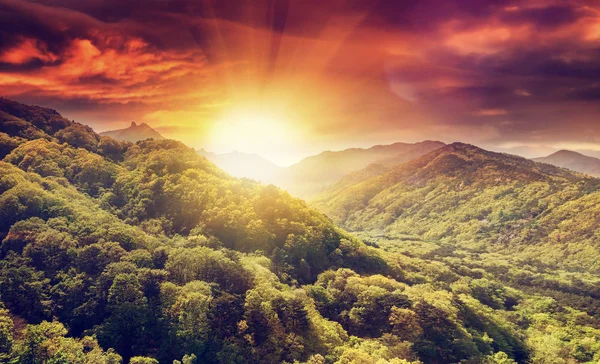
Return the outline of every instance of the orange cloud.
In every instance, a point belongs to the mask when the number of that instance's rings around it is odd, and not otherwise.
[[[527,26],[521,26],[517,28],[513,28],[503,25],[488,25],[483,27],[464,31],[448,30],[449,35],[444,44],[461,54],[471,54],[490,55],[502,51],[507,43],[519,39],[527,38],[531,29]]]
[[[481,109],[473,113],[473,115],[480,116],[499,116],[506,115],[510,112],[504,109]]]
[[[0,87],[7,88],[11,86],[33,89],[37,88],[46,93],[56,93],[65,98],[82,97],[113,102],[130,102],[142,98],[146,100],[159,97],[163,101],[175,96],[170,93],[178,82],[187,83],[197,78],[206,63],[200,51],[192,51],[174,53],[162,52],[150,47],[140,39],[124,40],[122,48],[108,48],[100,49],[91,39],[73,39],[64,52],[58,65],[48,65],[31,72],[21,74],[7,73],[0,78]],[[34,48],[38,53],[10,52],[6,57],[16,63],[21,63],[38,55],[40,48]],[[19,46],[18,50],[31,50],[31,42],[26,42],[27,46]],[[53,56],[52,60],[57,61],[57,56]],[[157,87],[160,82],[162,87]]]
[[[7,49],[0,53],[0,62],[10,63],[16,65],[22,64],[38,59],[44,62],[49,63],[56,61],[59,57],[48,50],[42,43],[35,39],[29,38],[21,38],[19,43],[14,47]]]

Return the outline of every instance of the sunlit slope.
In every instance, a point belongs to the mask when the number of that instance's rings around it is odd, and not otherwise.
[[[373,163],[389,168],[399,163],[421,156],[444,146],[442,142],[432,141],[424,141],[417,143],[396,143],[388,145],[379,145],[367,149],[353,148],[340,151],[327,151],[307,158],[289,167],[282,169],[274,177],[272,182],[296,196],[309,199],[322,192],[331,185],[339,181],[346,175],[359,171]]]
[[[334,220],[350,230],[381,231],[395,236],[412,235],[427,240],[453,243],[479,250],[503,250],[571,269],[600,271],[597,261],[600,256],[600,211],[597,207],[600,202],[600,181],[563,169],[514,156],[490,152],[470,145],[455,143],[397,167],[381,175],[350,186],[343,186],[319,197],[315,205]]]
[[[259,250],[270,255],[276,248],[284,256],[289,267],[302,267],[301,280],[312,280],[321,271],[333,265],[343,265],[344,253],[359,266],[363,260],[384,264],[361,243],[334,226],[324,215],[310,208],[303,202],[272,186],[265,186],[253,181],[235,179],[182,143],[171,140],[146,140],[134,144],[97,136],[89,127],[69,121],[53,110],[19,104],[3,99],[0,105],[7,134],[0,134],[3,147],[8,153],[3,160],[33,174],[74,186],[84,198],[93,199],[95,204],[130,225],[136,226],[157,236],[200,235],[216,239],[223,247],[248,252]],[[5,220],[5,227],[0,233],[4,237],[11,225]],[[41,216],[39,211],[35,216],[46,218],[59,214]]]

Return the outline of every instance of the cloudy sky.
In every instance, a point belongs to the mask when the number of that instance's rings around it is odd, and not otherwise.
[[[100,131],[129,126],[131,121],[146,122],[168,137],[179,139],[194,147],[223,152],[234,150],[259,153],[283,165],[320,150],[428,139],[469,142],[492,149],[537,156],[562,148],[600,151],[600,1],[484,0],[443,1],[439,0],[144,0],[61,0],[31,1],[0,0],[0,96],[55,108],[67,117],[89,125]]]

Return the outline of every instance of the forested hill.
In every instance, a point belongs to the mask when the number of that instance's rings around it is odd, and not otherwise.
[[[396,236],[409,235],[418,236],[426,240],[453,243],[477,249],[503,250],[522,253],[521,258],[530,258],[567,269],[600,272],[600,237],[597,227],[600,220],[600,180],[546,164],[534,162],[520,157],[486,151],[471,145],[454,143],[365,181],[331,190],[317,199],[315,205],[344,227],[356,231],[377,231]],[[557,248],[562,254],[556,254]]]
[[[66,119],[53,110],[0,100],[0,362],[15,363],[140,364],[175,363],[305,363],[309,364],[536,363],[552,357],[552,363],[597,362],[600,358],[599,277],[547,269],[532,263],[516,268],[501,255],[487,256],[428,242],[434,248],[422,249],[404,239],[401,251],[380,248],[386,241],[365,243],[333,225],[327,217],[275,187],[231,177],[191,149],[174,140],[119,141],[95,134],[90,128]],[[551,199],[539,194],[530,199],[549,209],[570,196],[576,202],[594,189],[593,181],[552,167],[533,164],[535,171],[517,168],[517,159],[503,167],[511,169],[509,180],[499,181],[493,171],[477,172],[480,151],[470,146],[448,146],[455,158],[444,158],[445,152],[407,164],[424,170],[418,177],[395,168],[376,181],[396,180],[433,194],[417,195],[411,204],[434,198],[439,188],[447,198],[463,191],[499,188],[493,195],[507,205],[502,218],[510,229],[519,211],[519,195],[503,201],[516,190],[531,194],[531,183],[558,189]],[[582,238],[593,239],[593,220],[579,220],[573,206],[565,211],[564,220],[577,225]],[[469,165],[474,168],[469,180],[489,176],[494,183],[463,182],[456,168]],[[465,229],[463,235],[446,227],[441,238],[452,236],[469,241],[468,214],[455,227]],[[433,186],[426,165],[448,167],[438,178],[449,186]],[[438,207],[439,221],[454,221],[446,210],[456,208],[460,199]],[[413,226],[434,237],[434,224],[427,225],[426,214]],[[476,211],[497,226],[489,212]],[[490,154],[485,158],[502,159],[502,155]],[[367,200],[366,210],[374,213]]]
[[[513,173],[519,172],[524,180],[535,178],[535,174],[548,174],[570,179],[569,173],[535,164],[518,156],[490,152],[464,143],[454,143],[443,148],[439,147],[428,153],[406,154],[380,160],[356,172],[347,174],[339,181],[328,188],[322,195],[322,200],[327,200],[348,188],[368,180],[367,184],[375,188],[383,188],[387,185],[396,183],[395,179],[399,180],[408,176],[414,179],[429,179],[448,174],[467,180],[480,180],[484,183],[490,179],[488,174],[483,178],[472,175],[479,172],[487,174],[492,164],[499,180],[494,182],[503,182],[510,178],[520,178]],[[395,171],[379,179],[374,177],[380,176],[396,167]],[[482,165],[486,163],[491,163],[487,166]]]
[[[31,323],[56,318],[76,336],[86,332],[95,333],[103,346],[115,348],[125,357],[154,350],[167,343],[159,340],[179,340],[177,330],[190,330],[190,336],[171,346],[172,351],[161,352],[162,358],[179,358],[191,350],[188,345],[206,336],[208,328],[192,329],[193,317],[179,326],[170,320],[208,303],[212,292],[222,292],[222,305],[233,304],[231,319],[243,306],[236,306],[240,295],[260,284],[260,279],[272,280],[263,270],[265,265],[284,282],[293,284],[314,282],[318,274],[327,269],[345,267],[364,273],[385,271],[386,264],[376,251],[338,229],[323,215],[307,207],[305,203],[272,186],[264,186],[249,180],[234,179],[181,143],[170,140],[147,140],[132,144],[97,135],[89,127],[67,120],[55,111],[0,99],[0,149],[2,153],[0,185],[0,232],[1,248],[0,299],[12,313]],[[261,252],[255,256],[242,256],[239,252]],[[164,309],[170,316],[149,314]],[[170,296],[167,301],[157,302],[167,291]],[[249,332],[262,331],[249,322]]]

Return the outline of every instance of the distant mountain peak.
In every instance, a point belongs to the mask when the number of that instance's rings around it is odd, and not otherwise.
[[[534,161],[549,164],[594,176],[600,176],[600,159],[582,154],[578,152],[562,149],[548,156],[534,159]]]
[[[561,155],[568,156],[579,156],[584,157],[591,158],[593,157],[584,156],[586,155],[574,151],[563,149],[552,154],[552,155],[557,156]]]
[[[138,124],[133,120],[128,128],[127,128],[103,132],[99,134],[103,136],[108,136],[113,138],[119,140],[134,142],[147,139],[154,139],[158,140],[165,139],[161,134],[144,122]]]

